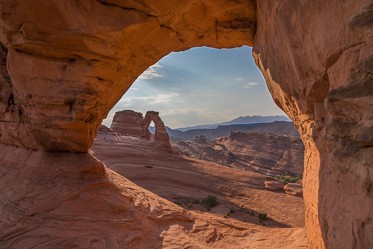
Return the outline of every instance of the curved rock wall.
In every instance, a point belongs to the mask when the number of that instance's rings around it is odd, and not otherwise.
[[[1,0],[0,8],[0,143],[39,150],[58,150],[78,152],[87,152],[103,118],[137,77],[148,67],[170,52],[184,50],[195,46],[232,47],[253,44],[257,19],[258,25],[255,39],[254,56],[265,77],[275,102],[285,110],[299,129],[306,147],[304,193],[306,208],[308,237],[312,248],[371,248],[372,220],[372,154],[372,94],[372,5],[370,0],[349,0],[281,1],[259,0],[256,8],[254,1],[203,0],[167,1],[88,0],[84,1],[38,0]],[[59,161],[55,163],[63,166],[68,154],[60,153]],[[1,151],[0,157],[12,157],[12,153],[7,149]],[[14,212],[6,204],[1,206],[5,213]],[[17,214],[13,221],[17,223],[23,214]],[[17,237],[12,235],[7,241],[16,241]],[[95,196],[107,196],[106,192]],[[50,167],[52,172],[59,167]]]
[[[188,0],[182,4],[178,1],[161,1],[93,0],[79,1],[41,0],[1,0],[0,5],[0,28],[1,58],[7,57],[7,71],[2,67],[2,104],[6,111],[0,114],[0,143],[41,150],[63,150],[81,152],[87,151],[92,143],[102,120],[138,76],[148,67],[172,51],[178,51],[197,46],[230,47],[252,45],[255,29],[255,8],[254,1]]]
[[[311,248],[373,248],[372,236],[373,232],[372,214],[373,210],[373,86],[373,5],[370,0],[347,1],[332,0],[328,1],[319,1],[258,1],[258,24],[253,54],[256,62],[262,71],[275,102],[283,108],[298,128],[306,148],[304,183],[304,196],[306,211],[306,227]]]

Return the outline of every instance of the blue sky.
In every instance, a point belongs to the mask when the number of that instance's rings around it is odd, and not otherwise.
[[[112,118],[116,111],[127,109],[135,110],[144,114],[149,110],[159,111],[162,119],[167,126],[174,128],[223,122],[240,116],[255,115],[286,115],[274,103],[265,84],[264,80],[251,55],[251,47],[245,47],[230,49],[215,49],[203,47],[195,48],[182,52],[171,53],[149,68],[139,77],[112,110],[104,121],[105,125],[110,126]]]

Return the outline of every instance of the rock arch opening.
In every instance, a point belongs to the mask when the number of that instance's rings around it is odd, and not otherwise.
[[[243,234],[231,240],[219,230],[213,237],[201,234],[199,227],[206,226],[215,231],[212,224],[195,214],[190,216],[146,191],[141,191],[112,172],[87,153],[99,128],[101,121],[138,76],[149,66],[171,51],[179,51],[198,46],[225,48],[247,45],[254,46],[253,55],[265,78],[274,100],[294,122],[300,133],[306,148],[304,181],[307,237],[311,248],[372,248],[372,218],[372,100],[371,82],[372,58],[371,0],[347,1],[235,1],[189,0],[181,5],[179,1],[79,1],[5,0],[0,3],[2,14],[0,18],[1,64],[0,124],[1,164],[2,204],[2,244],[6,248],[48,246],[55,247],[55,243],[79,247],[92,243],[102,248],[117,244],[124,247],[169,246],[174,246],[182,240],[189,246],[238,246],[249,243],[264,247]],[[61,230],[71,226],[71,222],[82,229],[72,234],[61,234]],[[153,224],[155,219],[163,230],[160,235],[152,229],[137,224]],[[123,236],[136,227],[143,235]],[[290,242],[281,236],[277,242],[284,246]],[[87,210],[87,203],[97,203],[98,199],[101,204]],[[172,238],[178,232],[183,235],[183,240]],[[192,224],[193,233],[184,232]],[[85,153],[63,153],[50,151],[65,151]],[[54,197],[57,205],[49,205]],[[125,222],[117,216],[129,218]],[[14,230],[15,224],[22,234]],[[76,178],[83,179],[77,184]],[[37,204],[32,200],[37,196]]]
[[[151,122],[148,129],[151,134],[154,135],[155,133],[155,125],[153,121],[151,121]]]
[[[139,185],[189,210],[208,212],[221,217],[272,227],[304,227],[304,216],[301,181],[303,173],[303,145],[296,128],[286,116],[274,105],[263,79],[253,59],[247,58],[251,53],[251,48],[245,47],[218,50],[204,47],[168,55],[149,68],[141,75],[113,109],[109,116],[114,118],[110,127],[110,120],[103,121],[119,136],[117,147],[110,142],[108,147],[100,141],[95,142],[92,149],[96,156],[107,165]],[[156,123],[154,136],[148,132],[151,122]],[[239,178],[246,178],[246,187],[239,185]],[[215,199],[217,203],[211,207],[206,204]],[[265,220],[259,220],[259,214],[266,215]],[[126,154],[131,155],[131,159],[126,159]],[[205,177],[205,181],[200,181],[200,177]],[[163,187],[158,187],[161,180]],[[224,171],[231,176],[226,177]],[[170,124],[174,127],[165,128]],[[134,154],[139,155],[137,160]],[[169,123],[161,121],[166,119]],[[134,110],[122,110],[130,108]],[[161,112],[145,110],[156,110]]]

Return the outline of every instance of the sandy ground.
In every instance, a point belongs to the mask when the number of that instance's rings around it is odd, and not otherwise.
[[[280,192],[267,191],[263,187],[264,176],[257,173],[230,168],[222,165],[188,158],[178,154],[171,154],[157,150],[149,143],[136,139],[128,138],[119,143],[107,143],[96,141],[92,148],[93,154],[110,168],[142,187],[189,210],[193,210],[204,216],[209,215],[209,219],[236,220],[267,227],[286,228],[295,227],[304,229],[304,216],[303,199]],[[208,211],[201,201],[209,195],[217,196],[219,202],[217,206]],[[267,213],[268,220],[259,222],[258,213]],[[286,234],[286,229],[280,231]]]

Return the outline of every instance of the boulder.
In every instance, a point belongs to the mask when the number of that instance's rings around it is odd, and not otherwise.
[[[270,180],[266,180],[265,182],[264,180],[264,185],[265,189],[272,191],[279,191],[283,190],[283,183],[280,181]]]
[[[301,184],[297,183],[289,183],[283,186],[283,188],[285,192],[286,193],[292,195],[299,196],[303,196],[303,189]]]

